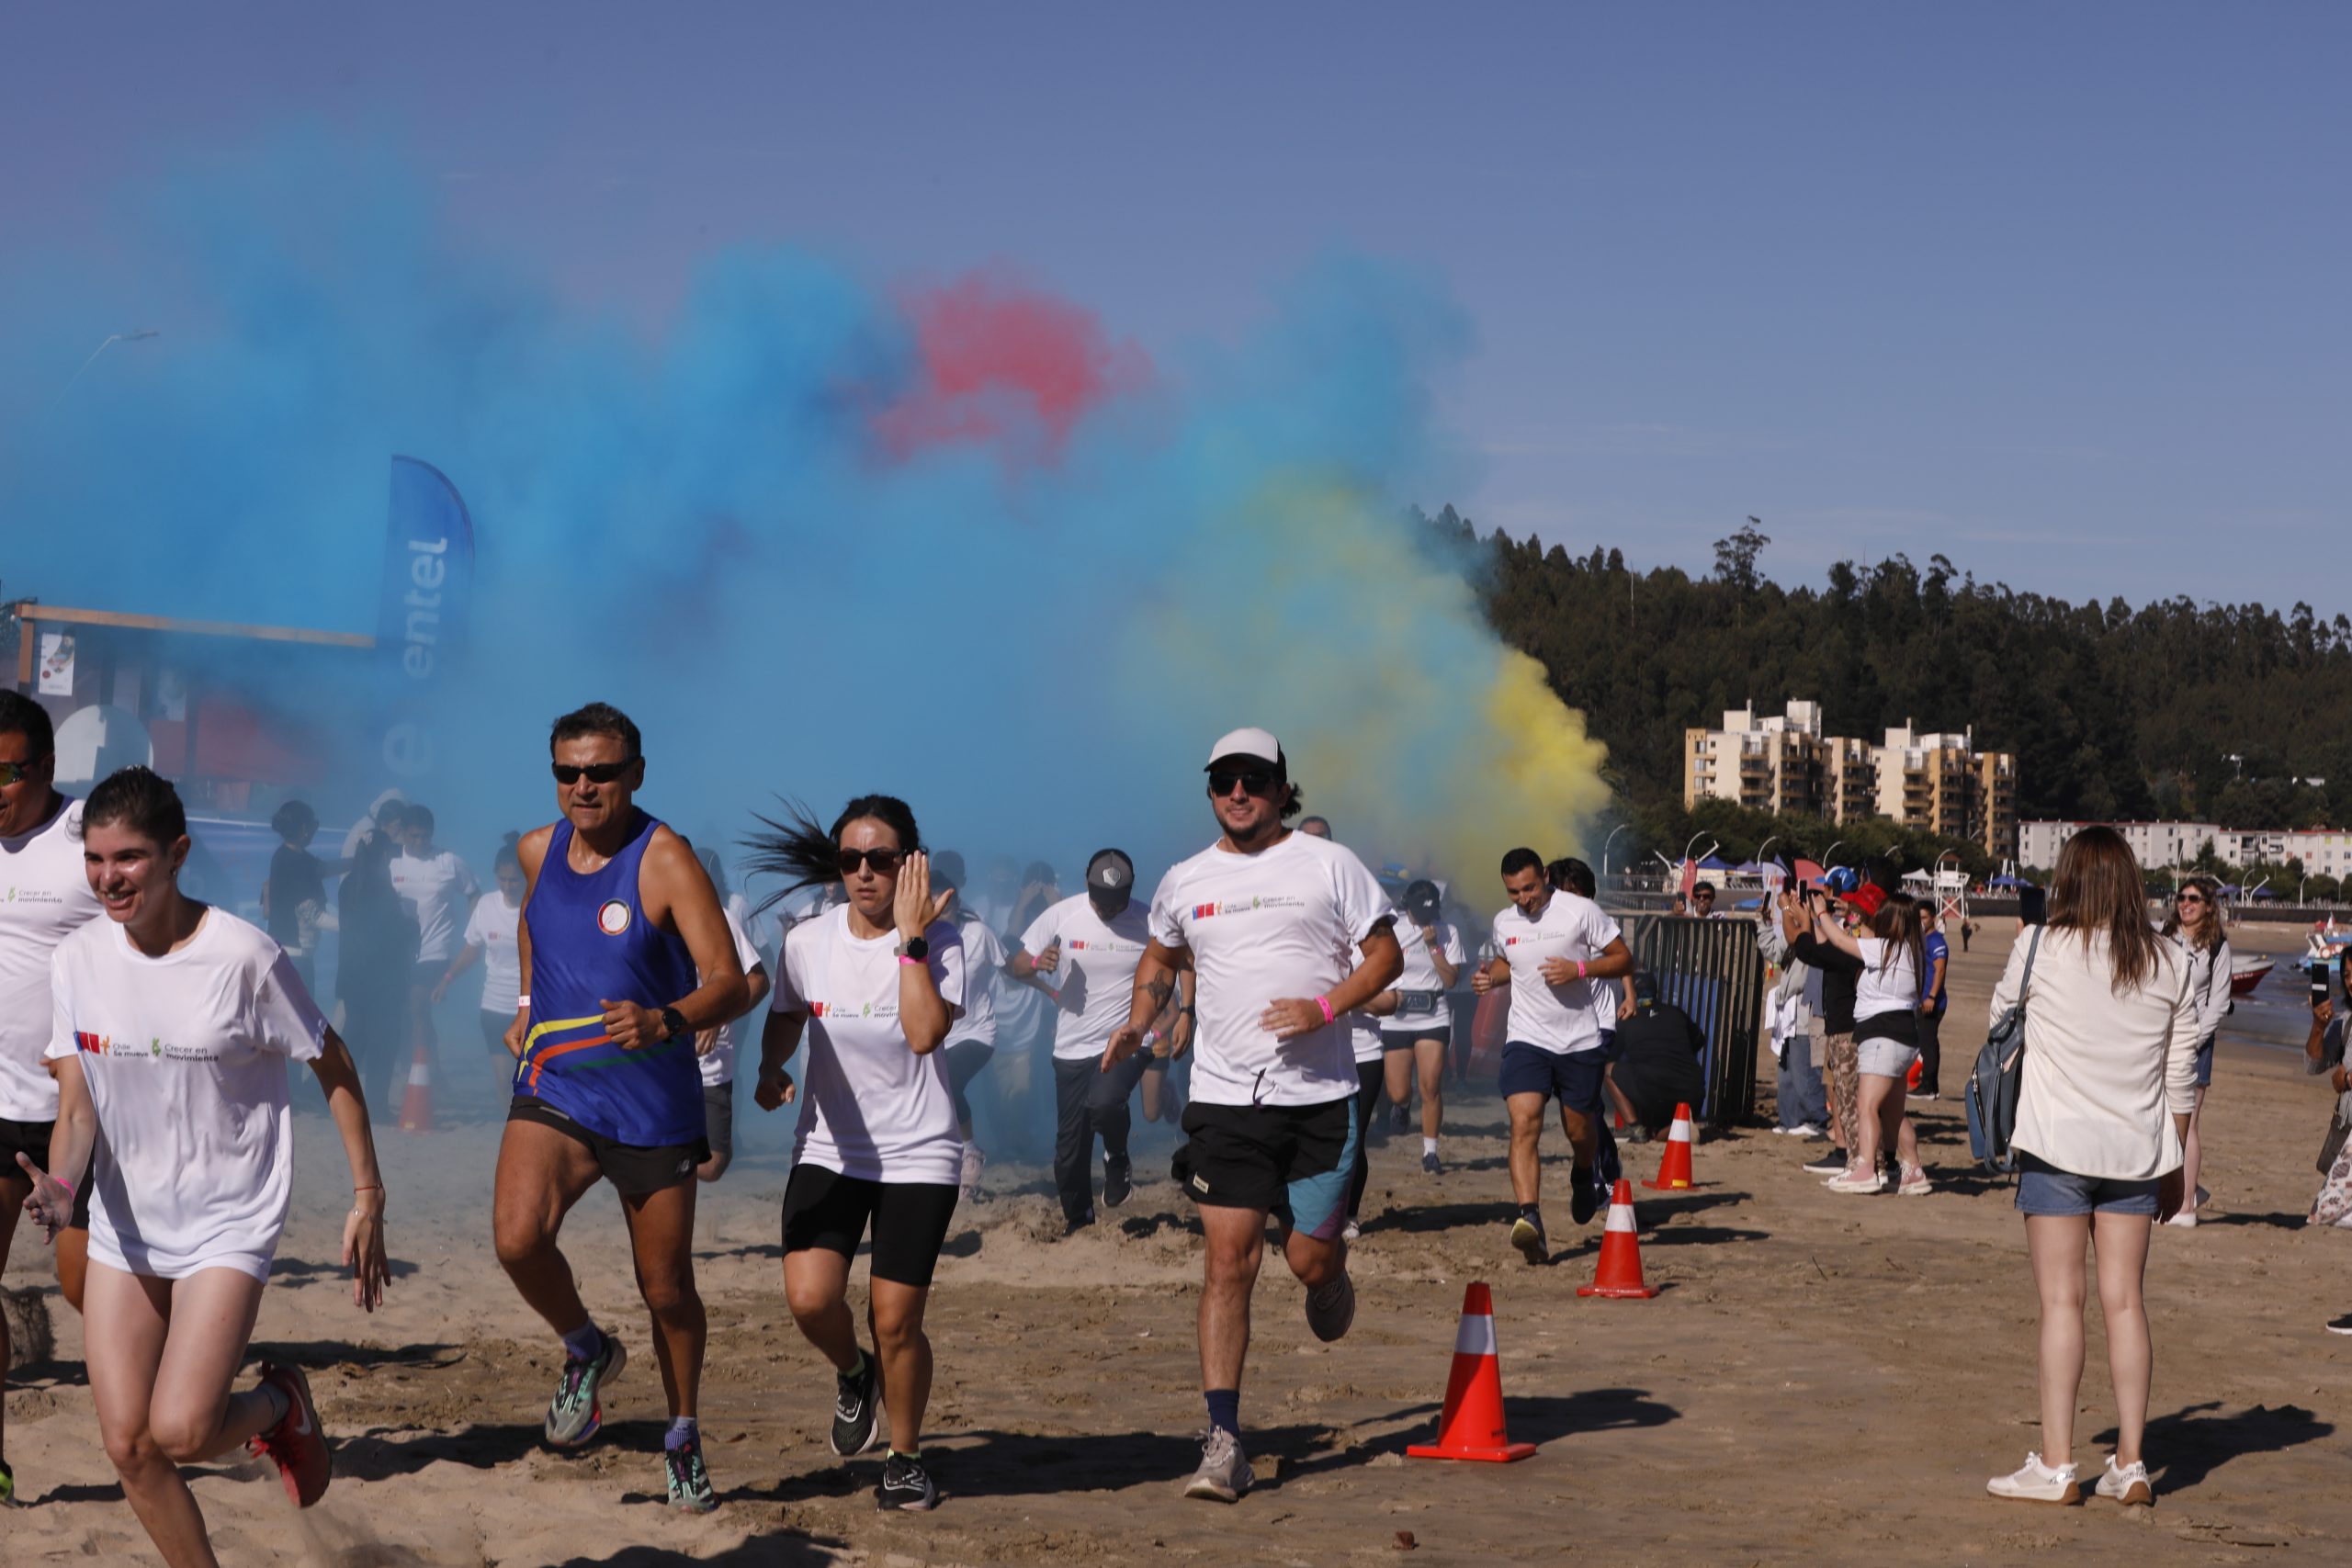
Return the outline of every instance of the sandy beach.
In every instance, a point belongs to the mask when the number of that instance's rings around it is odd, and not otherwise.
[[[913,1562],[1396,1562],[1436,1564],[1559,1560],[1662,1564],[2346,1562],[2352,1530],[2342,1417],[2352,1385],[2352,1342],[2321,1327],[2352,1304],[2352,1236],[2303,1230],[2329,1100],[2291,1051],[2293,975],[2225,1028],[2207,1119],[2208,1224],[2159,1231],[2147,1282],[2159,1364],[2147,1449],[2159,1498],[2153,1511],[2003,1504],[1982,1489],[2037,1443],[2033,1294],[2009,1189],[1971,1170],[1957,1096],[1914,1106],[1939,1190],[1926,1201],[1838,1197],[1797,1168],[1814,1146],[1752,1127],[1699,1147],[1695,1192],[1635,1195],[1652,1302],[1582,1301],[1600,1230],[1569,1224],[1560,1165],[1547,1168],[1553,1265],[1531,1269],[1507,1247],[1502,1107],[1487,1089],[1449,1104],[1446,1174],[1422,1175],[1417,1137],[1378,1145],[1354,1266],[1361,1303],[1352,1333],[1327,1348],[1306,1332],[1297,1285],[1276,1265],[1262,1276],[1242,1416],[1262,1486],[1234,1508],[1182,1500],[1203,1422],[1192,1329],[1199,1268],[1193,1211],[1166,1179],[1165,1131],[1139,1142],[1136,1196],[1091,1232],[1065,1241],[1041,1171],[991,1165],[984,1198],[958,1214],[931,1305],[938,1375],[925,1449],[946,1499],[931,1517],[876,1515],[872,1458],[842,1465],[825,1445],[832,1382],[784,1313],[778,1260],[781,1125],[700,1199],[698,1271],[713,1329],[701,1414],[721,1509],[695,1519],[660,1506],[660,1385],[644,1356],[608,1395],[606,1436],[582,1456],[548,1452],[538,1432],[560,1348],[509,1288],[490,1249],[487,1204],[498,1124],[479,1113],[427,1136],[383,1131],[396,1281],[381,1313],[357,1313],[333,1258],[346,1183],[323,1118],[298,1122],[298,1198],[254,1349],[306,1366],[337,1452],[334,1490],[305,1516],[252,1463],[201,1466],[195,1484],[225,1561],[347,1565]],[[154,1562],[98,1444],[76,1317],[56,1299],[46,1254],[21,1236],[6,1284],[47,1289],[57,1348],[7,1383],[7,1447],[25,1506],[0,1522],[9,1564]],[[1492,1283],[1511,1435],[1541,1445],[1532,1461],[1491,1468],[1405,1459],[1433,1426],[1465,1282]],[[616,1203],[601,1188],[573,1213],[564,1241],[598,1318],[646,1348]],[[1965,1074],[2012,927],[1993,920],[1955,964],[1944,1087]],[[2112,1426],[2095,1310],[2077,1460],[2094,1472]],[[2297,928],[2241,926],[2239,950],[2299,949]],[[1654,1169],[1656,1149],[1628,1151],[1635,1175]]]

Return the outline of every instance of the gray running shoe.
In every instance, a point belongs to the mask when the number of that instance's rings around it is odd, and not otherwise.
[[[1343,1270],[1337,1278],[1306,1292],[1305,1304],[1306,1322],[1318,1339],[1328,1343],[1343,1337],[1351,1325],[1355,1309],[1355,1294],[1351,1275]]]
[[[602,1427],[601,1387],[620,1376],[626,1365],[626,1351],[617,1337],[607,1332],[600,1355],[591,1361],[567,1357],[559,1386],[546,1413],[544,1430],[548,1442],[560,1448],[580,1448],[592,1440]]]
[[[1255,1477],[1237,1437],[1220,1427],[1212,1427],[1204,1438],[1202,1461],[1182,1493],[1186,1497],[1233,1503],[1249,1491]]]

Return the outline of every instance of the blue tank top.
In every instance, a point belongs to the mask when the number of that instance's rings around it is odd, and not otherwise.
[[[632,1051],[613,1044],[603,1023],[604,1000],[630,1000],[653,1010],[673,1004],[698,987],[697,971],[684,942],[648,919],[639,897],[639,873],[644,852],[660,822],[640,811],[626,845],[599,871],[582,874],[567,863],[573,831],[569,821],[558,822],[523,913],[530,945],[530,1025],[514,1090],[538,1099],[595,1134],[638,1147],[690,1145],[706,1135],[705,1115],[693,1036],[685,1034]]]

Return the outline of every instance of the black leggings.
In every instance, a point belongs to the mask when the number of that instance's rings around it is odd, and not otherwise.
[[[973,1111],[967,1095],[970,1083],[996,1053],[994,1043],[971,1039],[951,1042],[944,1050],[952,1098],[960,1130],[973,1127]]]
[[[1362,1198],[1368,1184],[1368,1132],[1385,1090],[1385,1059],[1356,1063],[1359,1085],[1354,1102],[1356,1123],[1356,1151],[1350,1179],[1347,1213],[1351,1222],[1359,1216]]]

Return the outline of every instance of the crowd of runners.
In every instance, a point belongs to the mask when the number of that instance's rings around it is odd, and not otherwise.
[[[502,845],[486,896],[419,807],[388,796],[345,846],[349,874],[408,863],[396,987],[339,987],[346,1021],[419,1055],[434,1052],[432,1005],[479,965],[482,1040],[507,1100],[492,1216],[497,1259],[563,1352],[543,1433],[560,1450],[594,1441],[632,1340],[651,1351],[670,1416],[662,1455],[670,1504],[695,1512],[717,1506],[696,1415],[707,1330],[690,1248],[697,1189],[728,1168],[739,1061],[759,1017],[752,1101],[797,1117],[781,1218],[784,1304],[835,1374],[830,1441],[843,1457],[882,1449],[877,1505],[922,1511],[939,1498],[921,1450],[933,1366],[925,1308],[951,1219],[982,1180],[974,1099],[995,1059],[1000,1106],[1044,1090],[999,1043],[1030,1030],[1050,1036],[1053,1190],[1073,1232],[1131,1196],[1135,1113],[1182,1128],[1170,1174],[1199,1209],[1204,1273],[1197,1322],[1206,1437],[1186,1495],[1233,1502],[1252,1483],[1240,1413],[1254,1288],[1271,1239],[1318,1339],[1346,1336],[1356,1310],[1349,1261],[1379,1117],[1408,1136],[1418,1095],[1423,1172],[1441,1174],[1443,1096],[1463,1079],[1453,998],[1494,998],[1507,1019],[1496,1073],[1509,1119],[1510,1244],[1532,1263],[1547,1258],[1540,1153],[1555,1104],[1568,1149],[1568,1213],[1589,1224],[1621,1171],[1614,1121],[1638,1139],[1701,1096],[1703,1034],[1642,974],[1583,863],[1515,847],[1501,857],[1490,934],[1469,940],[1463,889],[1373,873],[1304,802],[1276,737],[1245,727],[1207,748],[1205,847],[1166,870],[1145,897],[1130,854],[1102,847],[1068,897],[1042,865],[967,891],[962,857],[929,846],[906,800],[863,795],[826,820],[789,807],[752,840],[745,870],[775,888],[763,907],[733,889],[713,847],[697,848],[639,805],[647,759],[628,716],[595,703],[556,719],[548,740],[558,818]],[[91,1385],[106,1445],[134,1510],[169,1562],[212,1562],[203,1521],[177,1468],[246,1445],[275,1461],[298,1505],[327,1488],[329,1455],[300,1368],[264,1364],[253,1387],[234,1387],[290,1198],[290,1061],[310,1066],[345,1151],[354,1192],[342,1245],[356,1308],[373,1310],[386,1287],[385,1193],[370,1135],[397,1079],[352,1049],[313,997],[311,880],[274,874],[266,931],[180,890],[188,825],[171,784],[129,768],[74,801],[56,791],[50,720],[33,701],[0,692],[0,841],[14,895],[0,914],[0,1256],[24,1216],[54,1242],[64,1297],[85,1315]],[[1825,1022],[1837,1191],[1925,1192],[1902,1081],[1921,1043],[1923,922],[1906,897],[1864,883],[1827,896],[1791,892],[1762,923]],[[619,1198],[647,1322],[594,1322],[560,1245],[569,1211],[601,1181]],[[864,1322],[852,1309],[851,1261],[871,1247]],[[296,854],[318,827],[306,810],[277,824]]]

